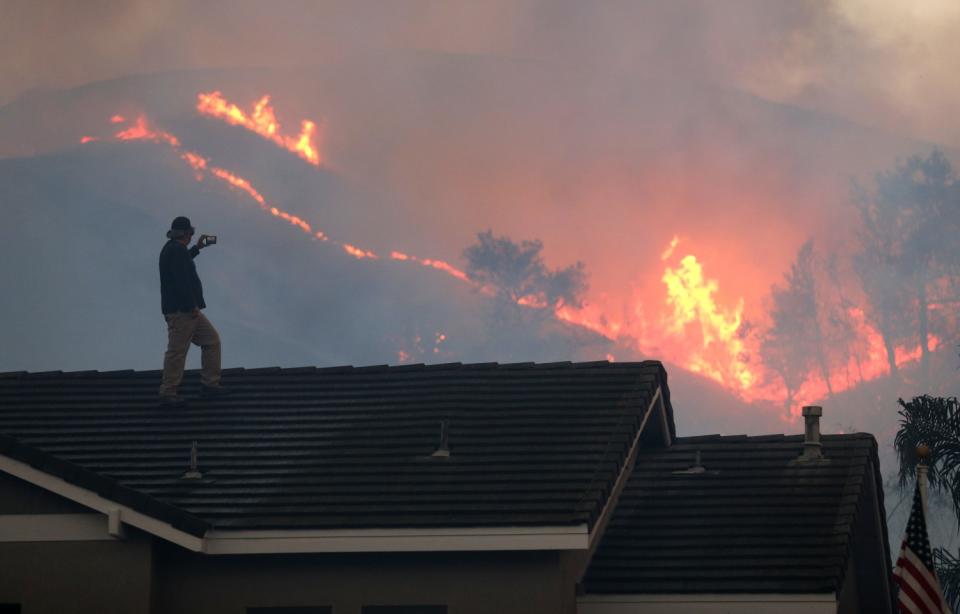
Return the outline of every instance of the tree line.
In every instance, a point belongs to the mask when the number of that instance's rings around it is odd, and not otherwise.
[[[771,288],[768,326],[759,331],[759,359],[786,389],[785,406],[790,407],[798,390],[812,378],[820,378],[831,397],[838,377],[861,380],[869,346],[862,323],[870,324],[882,341],[888,374],[899,378],[897,348],[919,350],[921,373],[926,376],[930,367],[931,335],[944,342],[955,342],[957,331],[956,307],[960,300],[960,183],[946,155],[936,150],[926,156],[914,156],[876,174],[871,184],[854,183],[851,200],[859,225],[852,235],[853,250],[848,255],[818,250],[812,238],[802,245],[783,281]]]

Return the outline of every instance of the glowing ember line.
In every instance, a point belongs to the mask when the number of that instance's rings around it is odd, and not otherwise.
[[[241,126],[296,154],[311,164],[319,167],[321,160],[317,140],[318,127],[315,122],[307,120],[301,121],[301,132],[295,137],[280,135],[280,126],[270,102],[270,96],[266,95],[255,103],[249,114],[235,104],[228,102],[220,91],[199,94],[196,108],[199,113],[220,119],[232,125]]]
[[[97,141],[100,140],[96,137],[90,136],[83,136],[80,141],[81,144],[84,144]]]
[[[306,222],[297,216],[278,209],[277,207],[270,207],[270,213],[275,216],[285,220],[309,234],[313,233],[311,226]]]
[[[201,156],[191,151],[187,151],[181,154],[181,158],[185,161],[195,170],[202,171],[207,169],[207,160]]]
[[[255,189],[247,179],[238,176],[224,169],[217,167],[213,167],[210,171],[213,175],[225,181],[231,185],[245,192],[263,208],[266,209],[267,207],[265,199],[260,192]]]
[[[367,258],[372,259],[378,259],[378,256],[372,251],[362,249],[347,243],[343,243],[342,247],[345,252],[356,258],[361,259]]]
[[[180,141],[171,134],[163,131],[151,129],[144,115],[139,115],[136,120],[133,126],[115,133],[115,137],[120,140],[148,140],[156,142],[164,142],[175,148],[180,147]]]
[[[414,262],[426,267],[432,268],[446,273],[451,276],[468,283],[471,281],[465,272],[455,267],[444,261],[431,259],[421,258],[397,251],[393,251],[390,255],[392,260]]]
[[[464,271],[460,270],[446,262],[441,260],[421,259],[420,263],[426,266],[445,272],[450,275],[463,281],[470,281],[468,276]]]

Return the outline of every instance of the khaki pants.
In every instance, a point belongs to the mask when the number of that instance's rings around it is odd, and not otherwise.
[[[189,313],[164,314],[168,327],[168,347],[164,357],[164,365],[160,395],[175,395],[182,379],[187,353],[191,342],[201,347],[201,383],[207,386],[217,386],[220,382],[221,360],[221,347],[219,334],[202,312],[196,315]]]

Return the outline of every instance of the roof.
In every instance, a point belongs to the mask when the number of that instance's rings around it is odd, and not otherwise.
[[[661,387],[670,437],[675,433],[663,365],[650,361],[637,363],[463,364],[318,368],[224,369],[223,381],[235,394],[212,401],[193,400],[186,409],[161,409],[156,402],[160,371],[0,373],[0,453],[198,536],[210,529],[222,530],[593,525],[622,470],[644,413]],[[202,480],[185,480],[192,441],[197,441]],[[440,443],[441,421],[448,421],[450,457],[431,456]],[[199,372],[187,371],[181,391],[189,398],[198,396]]]
[[[822,439],[826,462],[796,462],[802,446],[803,436],[712,436],[680,438],[667,450],[642,450],[586,576],[585,589],[588,594],[697,593],[828,593],[839,591],[850,552],[856,514],[869,482],[873,479],[883,517],[876,442],[872,435],[871,434],[825,435]],[[704,472],[683,472],[695,465],[698,451]],[[885,557],[889,549],[884,538]]]

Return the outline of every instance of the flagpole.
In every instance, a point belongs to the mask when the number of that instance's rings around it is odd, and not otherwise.
[[[928,513],[927,498],[928,472],[927,458],[930,456],[930,450],[928,446],[924,444],[919,444],[916,449],[916,453],[918,458],[918,464],[916,470],[918,483],[920,491],[922,507],[925,521],[929,517]]]

